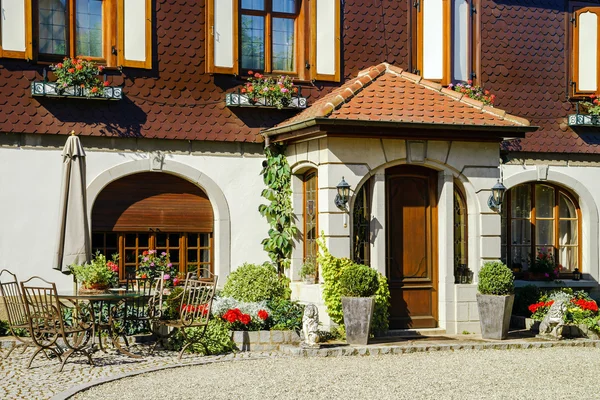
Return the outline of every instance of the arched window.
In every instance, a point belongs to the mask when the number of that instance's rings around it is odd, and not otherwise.
[[[127,176],[112,182],[103,189],[96,199],[92,212],[92,249],[109,256],[115,253],[119,254],[120,269],[119,274],[121,280],[134,274],[139,264],[139,256],[146,250],[152,249],[168,253],[171,263],[179,269],[180,273],[195,272],[201,277],[201,270],[213,270],[213,209],[207,196],[197,185],[176,176],[164,173],[145,172]]]
[[[464,194],[455,186],[454,193],[454,269],[455,283],[470,283],[472,280],[472,275],[468,267],[467,211],[467,208]]]
[[[370,211],[370,185],[368,181],[356,192],[353,213],[353,252],[352,256],[354,261],[359,264],[370,265],[370,222],[371,218]]]
[[[531,264],[532,257],[541,252],[546,252],[552,254],[562,273],[572,272],[577,267],[581,272],[581,246],[580,241],[581,223],[580,212],[576,199],[566,190],[558,186],[547,183],[525,183],[512,188],[506,194],[502,220],[502,248],[503,260],[514,270],[527,270]]]
[[[318,196],[317,173],[315,170],[311,170],[303,176],[304,210],[304,261],[311,261],[316,264],[316,260],[318,253],[317,236],[318,238]]]

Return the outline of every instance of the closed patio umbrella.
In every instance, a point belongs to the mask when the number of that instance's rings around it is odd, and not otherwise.
[[[59,230],[57,250],[53,268],[65,272],[69,271],[68,266],[72,264],[80,264],[91,260],[91,247],[87,211],[86,188],[86,176],[85,153],[78,137],[72,131],[62,152],[63,162],[61,192],[59,215]]]

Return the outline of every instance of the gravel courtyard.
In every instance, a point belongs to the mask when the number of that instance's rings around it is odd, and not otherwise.
[[[591,347],[558,347],[544,349],[431,352],[379,356],[319,358],[273,358],[169,369],[109,383],[76,395],[74,399],[142,399],[146,400],[191,399],[328,399],[336,398],[359,399],[579,399],[600,398],[598,379],[600,368],[600,349]]]

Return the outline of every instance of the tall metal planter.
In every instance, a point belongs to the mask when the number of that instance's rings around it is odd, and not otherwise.
[[[346,339],[349,345],[367,345],[369,337],[371,323],[374,310],[375,300],[373,297],[341,297],[343,311],[343,315],[346,333]]]
[[[498,295],[484,295],[477,292],[477,304],[478,304],[481,332],[483,339],[507,339],[508,333],[514,300],[514,294],[502,296]]]

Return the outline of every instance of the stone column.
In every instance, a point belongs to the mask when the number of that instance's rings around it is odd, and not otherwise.
[[[371,215],[370,230],[371,240],[370,253],[371,267],[375,269],[385,276],[386,274],[386,200],[385,185],[385,172],[381,171],[372,177],[372,188]]]
[[[440,327],[452,330],[448,325],[450,322],[455,320],[454,309],[453,305],[454,301],[454,211],[454,179],[453,174],[449,171],[443,171],[439,173],[438,188],[438,280],[438,287],[439,323]]]

